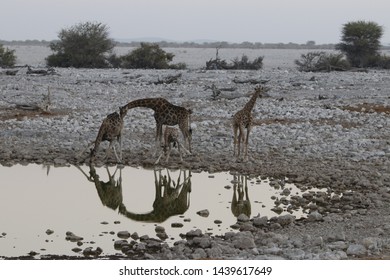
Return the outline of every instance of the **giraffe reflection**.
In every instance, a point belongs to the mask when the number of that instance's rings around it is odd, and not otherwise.
[[[106,182],[100,180],[100,176],[96,173],[96,169],[91,164],[90,167],[89,176],[78,166],[76,166],[85,176],[89,181],[94,183],[100,199],[103,205],[108,207],[114,210],[118,209],[123,200],[122,191],[122,169],[117,167],[112,175],[111,174],[107,166],[105,168],[107,172],[108,176],[108,181]],[[115,180],[115,175],[119,169],[119,176],[117,180]]]
[[[153,210],[147,213],[140,214],[127,211],[126,207],[122,204],[120,205],[119,210],[120,213],[129,218],[136,221],[151,222],[163,222],[172,216],[183,214],[188,210],[190,203],[191,181],[191,171],[180,171],[177,181],[175,182],[171,177],[167,169],[167,175],[162,174],[161,170],[154,170],[155,184],[155,199],[153,205]]]
[[[235,217],[237,217],[241,214],[245,214],[246,216],[250,217],[251,213],[251,205],[248,193],[248,187],[247,185],[248,177],[244,175],[234,175],[233,186],[233,195],[231,207],[232,212]]]

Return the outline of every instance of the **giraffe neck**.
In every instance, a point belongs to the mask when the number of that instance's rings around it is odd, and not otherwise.
[[[158,109],[161,105],[162,104],[166,102],[167,101],[161,98],[144,98],[146,99],[141,99],[135,100],[125,105],[127,110],[130,109],[137,107],[144,107],[149,108],[154,110]]]
[[[247,111],[251,111],[253,108],[259,95],[258,91],[257,93],[256,91],[252,96],[250,100],[248,101],[244,107],[244,110]]]

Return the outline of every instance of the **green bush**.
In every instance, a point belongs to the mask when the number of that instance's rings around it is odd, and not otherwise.
[[[145,43],[141,43],[140,47],[130,52],[129,54],[121,56],[111,55],[109,59],[110,62],[113,67],[117,67],[129,69],[185,69],[186,67],[185,63],[174,64],[169,64],[173,59],[174,55],[172,53],[168,53],[161,49],[158,44]]]
[[[3,45],[0,44],[0,67],[12,67],[15,65],[16,61],[15,50],[11,50],[7,48],[4,48]]]
[[[50,48],[54,53],[46,58],[48,66],[57,67],[95,68],[105,68],[109,66],[107,59],[107,55],[111,52],[115,45],[113,40],[109,38],[108,29],[106,25],[99,23],[85,22],[87,23],[81,23],[68,29],[63,29],[58,33],[59,40],[50,44]]]
[[[328,71],[326,72],[335,71],[344,71],[350,69],[349,62],[345,59],[343,54],[340,53],[336,54],[331,54],[321,51],[316,52],[310,52],[306,54],[302,54],[300,60],[295,60],[295,63],[298,67],[298,71],[309,72],[313,72]]]

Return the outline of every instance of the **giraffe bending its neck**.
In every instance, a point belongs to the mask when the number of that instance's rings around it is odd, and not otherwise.
[[[172,104],[163,98],[147,98],[135,100],[131,102],[124,106],[127,110],[132,108],[139,107],[145,107],[154,110],[154,117],[156,121],[156,126],[157,126],[155,139],[156,143],[156,150],[161,145],[162,141],[162,126],[167,125],[171,126],[178,125],[182,133],[184,138],[184,142],[188,144],[188,149],[191,153],[191,145],[192,131],[190,125],[190,118],[192,111],[183,107],[177,106]]]
[[[95,141],[91,142],[88,146],[82,153],[86,150],[93,146],[95,147],[91,150],[90,157],[90,164],[94,161],[101,142],[104,141],[109,141],[109,146],[106,152],[106,159],[108,158],[111,147],[113,147],[116,158],[119,163],[122,159],[122,138],[121,138],[123,127],[123,120],[127,113],[126,107],[120,107],[119,113],[115,112],[107,116],[103,121],[101,125],[97,136]],[[119,152],[120,154],[118,158],[114,144],[114,140],[119,142]]]
[[[251,129],[253,118],[252,114],[252,110],[258,97],[270,90],[263,86],[258,86],[250,99],[246,104],[243,109],[237,112],[233,117],[234,146],[234,157],[236,154],[236,148],[238,148],[237,157],[241,156],[240,155],[241,149],[241,141],[243,144],[244,161],[248,159],[248,142],[249,134]],[[244,135],[244,131],[245,127],[247,129],[246,138]],[[238,138],[237,136],[238,130],[239,131]]]

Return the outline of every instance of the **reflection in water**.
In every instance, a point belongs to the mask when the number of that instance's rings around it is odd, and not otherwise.
[[[248,188],[247,184],[248,178],[248,176],[242,175],[234,175],[233,184],[233,195],[231,207],[232,212],[235,217],[237,217],[241,214],[245,214],[246,216],[250,217],[251,213],[251,203],[249,199]]]
[[[292,184],[283,180],[264,179],[225,172],[217,173],[193,172],[181,170],[149,170],[131,167],[117,168],[116,166],[96,168],[85,166],[74,168],[33,165],[23,166],[17,165],[10,167],[0,166],[2,184],[0,190],[0,231],[5,234],[0,236],[0,256],[20,256],[32,250],[43,250],[47,254],[77,254],[70,250],[75,246],[63,237],[67,231],[75,232],[85,240],[84,244],[96,243],[107,254],[116,252],[112,245],[112,233],[130,229],[140,235],[154,236],[156,223],[165,228],[170,242],[181,240],[181,234],[197,228],[208,234],[221,234],[233,230],[231,226],[237,222],[237,216],[243,213],[249,217],[256,215],[274,217],[279,214],[272,211],[276,203],[285,215],[290,209],[297,218],[305,216],[307,210],[314,206],[316,197],[323,198],[330,194],[326,190],[310,189],[304,192]],[[206,208],[210,212],[207,218],[195,213]],[[54,234],[46,233],[49,228]],[[100,201],[96,201],[97,193]],[[178,223],[183,227],[175,227]]]
[[[162,222],[166,220],[171,216],[184,214],[190,206],[191,178],[191,171],[180,171],[177,181],[173,181],[167,169],[167,175],[162,175],[161,170],[154,170],[155,184],[155,199],[153,203],[153,210],[147,213],[140,214],[127,211],[125,205],[121,204],[118,211],[125,216],[135,221],[152,222]],[[182,183],[181,181],[182,172],[184,176]]]
[[[108,182],[101,181],[94,167],[90,165],[89,177],[80,167],[76,166],[84,175],[89,181],[94,183],[100,199],[103,205],[108,207],[114,210],[118,209],[119,213],[135,221],[152,222],[162,222],[166,220],[170,217],[176,215],[184,214],[189,207],[190,203],[191,181],[191,171],[180,171],[177,181],[173,180],[168,170],[166,170],[167,175],[163,175],[161,170],[154,170],[155,188],[155,197],[153,205],[153,209],[152,212],[140,214],[127,211],[126,207],[123,202],[122,185],[122,169],[117,167],[112,176],[107,166],[105,167],[108,175]],[[119,176],[117,180],[115,180],[115,175],[119,169]]]
[[[115,210],[121,205],[123,200],[122,191],[122,169],[117,167],[116,166],[115,172],[111,175],[109,170],[107,166],[105,167],[108,175],[108,182],[101,181],[99,176],[96,172],[96,169],[91,165],[89,166],[90,170],[90,177],[78,166],[76,166],[86,177],[89,181],[94,183],[100,199],[103,205]],[[119,176],[118,180],[115,180],[115,175],[119,168]]]

